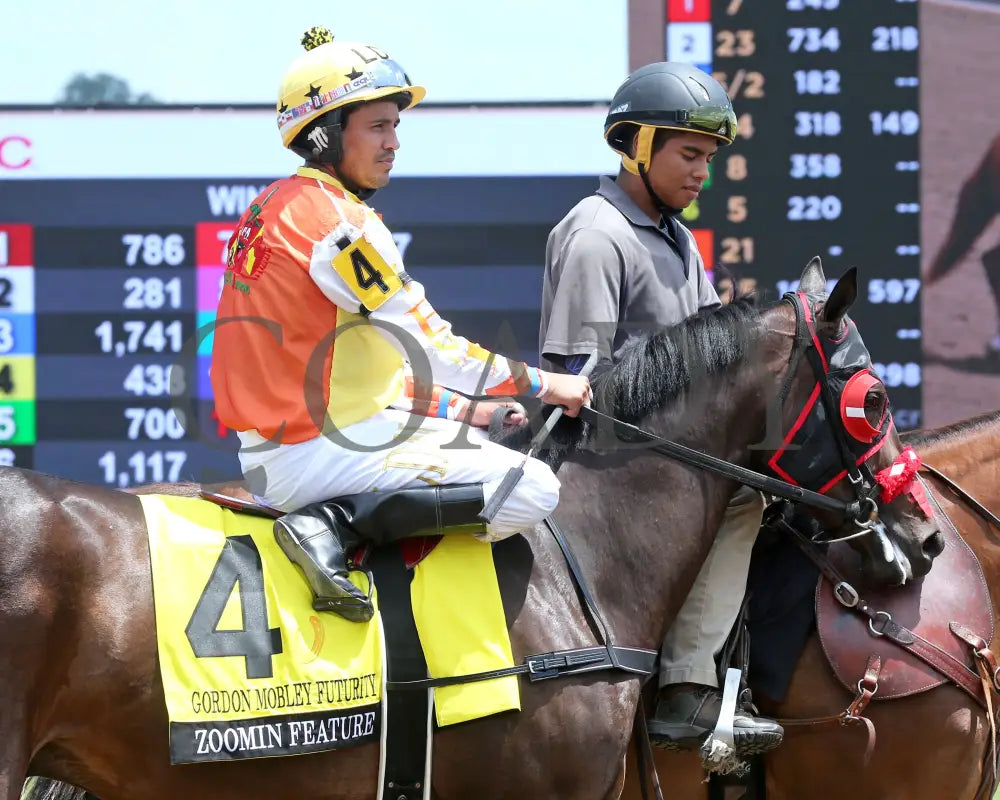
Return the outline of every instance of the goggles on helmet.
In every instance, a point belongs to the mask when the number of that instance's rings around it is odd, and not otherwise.
[[[299,105],[282,111],[278,117],[278,128],[282,133],[289,127],[295,125],[297,120],[328,107],[342,106],[352,102],[352,95],[357,95],[357,101],[364,101],[372,98],[373,93],[386,88],[392,88],[404,93],[413,85],[400,65],[392,59],[384,58],[370,63],[364,72],[346,83],[314,96]]]
[[[730,144],[735,137],[737,128],[737,118],[731,106],[715,105],[707,105],[691,109],[683,109],[671,111],[633,111],[609,115],[606,136],[610,135],[611,131],[620,124],[629,123],[660,128],[689,129],[720,137]]]

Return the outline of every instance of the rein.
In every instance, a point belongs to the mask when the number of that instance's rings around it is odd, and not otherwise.
[[[589,406],[583,406],[579,416],[597,426],[609,424],[615,433],[651,443],[651,451],[680,462],[715,474],[774,496],[822,510],[836,512],[853,521],[859,531],[827,542],[844,541],[876,532],[878,523],[878,505],[876,499],[880,483],[867,465],[866,455],[855,461],[843,430],[833,422],[841,416],[830,385],[829,362],[823,352],[809,298],[803,292],[787,293],[782,300],[793,308],[796,316],[795,339],[787,368],[778,393],[779,402],[784,403],[802,359],[808,362],[816,379],[821,405],[828,419],[837,454],[855,497],[854,501],[843,501],[797,485],[790,476],[773,466],[775,471],[790,479],[785,480],[760,473],[693,449],[656,435]]]
[[[850,502],[839,500],[732,463],[666,439],[585,405],[581,410],[580,417],[595,424],[610,423],[617,433],[626,433],[644,441],[655,442],[650,450],[664,456],[735,481],[778,497],[824,510],[838,512],[848,515],[864,528],[871,524],[863,516],[863,505],[857,501]],[[874,501],[868,500],[871,505],[874,511]]]

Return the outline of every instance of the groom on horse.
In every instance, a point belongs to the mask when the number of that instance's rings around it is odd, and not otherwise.
[[[596,193],[577,204],[549,234],[543,287],[540,350],[543,365],[572,375],[595,348],[604,356],[594,374],[618,361],[625,349],[643,334],[681,323],[687,316],[719,306],[718,295],[709,281],[693,235],[677,218],[699,195],[718,147],[731,144],[736,136],[737,119],[725,89],[709,75],[684,63],[663,62],[646,65],[630,75],[613,96],[604,129],[605,140],[623,159],[617,179],[602,177]],[[734,494],[709,555],[664,641],[661,652],[659,703],[648,727],[655,744],[672,750],[699,746],[716,726],[722,708],[715,660],[727,640],[743,601],[753,546],[761,523],[764,505],[761,493],[744,487]],[[764,752],[778,746],[784,736],[781,726],[738,707],[733,725],[737,756]]]
[[[295,174],[269,185],[244,213],[229,244],[227,270],[218,308],[211,376],[220,421],[239,433],[241,469],[258,500],[287,514],[275,521],[275,534],[286,555],[302,568],[315,596],[314,606],[362,622],[374,614],[370,594],[351,580],[348,552],[367,541],[383,543],[411,536],[470,532],[493,541],[540,523],[557,506],[560,484],[550,468],[533,457],[523,464],[524,476],[488,525],[479,516],[510,468],[521,465],[522,455],[478,436],[469,441],[467,425],[483,427],[499,403],[472,404],[464,395],[529,396],[563,407],[574,417],[591,395],[587,377],[551,373],[496,355],[457,335],[432,307],[421,284],[405,272],[401,254],[381,217],[365,202],[387,183],[399,143],[396,133],[400,112],[418,104],[426,94],[386,52],[367,44],[335,41],[327,29],[313,27],[301,40],[307,52],[294,61],[284,77],[277,107],[277,123],[283,145],[306,161]]]

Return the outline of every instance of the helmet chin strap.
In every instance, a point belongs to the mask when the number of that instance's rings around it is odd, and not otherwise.
[[[682,210],[671,207],[662,200],[651,186],[646,169],[652,158],[652,150],[655,130],[652,126],[642,125],[637,133],[634,146],[635,152],[634,157],[623,156],[623,166],[630,172],[639,176],[642,180],[644,185],[656,208],[663,218],[672,217],[678,214]]]
[[[651,185],[644,164],[640,162],[638,165],[638,172],[648,193],[653,201],[655,206],[663,218],[672,217],[680,213],[683,209],[674,208],[663,201],[655,191]]]
[[[345,188],[364,202],[372,196],[378,189],[361,187],[342,174],[338,167],[343,158],[342,138],[343,134],[343,109],[335,109],[325,115],[326,123],[314,125],[307,138],[312,143],[311,147],[290,146],[291,150],[306,160],[329,168]]]

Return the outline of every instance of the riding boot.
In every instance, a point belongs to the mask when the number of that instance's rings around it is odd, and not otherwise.
[[[374,613],[371,601],[371,575],[367,594],[349,579],[347,553],[364,542],[351,528],[325,512],[321,503],[314,503],[284,515],[275,520],[273,529],[276,540],[287,557],[301,568],[314,595],[313,608],[318,611],[332,611],[351,621],[362,622],[370,620]]]
[[[699,748],[715,728],[721,712],[722,694],[717,688],[695,684],[680,684],[663,687],[654,715],[649,721],[648,726],[651,744],[662,749],[683,750]],[[738,706],[734,715],[733,730],[736,756],[742,758],[772,750],[781,744],[784,732],[782,726],[771,719],[753,716],[747,709]]]
[[[322,611],[333,611],[352,621],[368,621],[374,613],[371,597],[371,575],[368,593],[363,592],[349,580],[346,552],[366,542],[379,546],[410,537],[485,532],[486,526],[476,518],[484,506],[482,484],[458,484],[356,494],[311,504],[276,519],[274,529],[277,541],[290,560],[301,567],[314,594],[313,608]]]
[[[342,520],[364,539],[378,546],[413,537],[466,533],[473,534],[486,532],[486,525],[477,519],[484,506],[484,496],[481,483],[425,486],[388,492],[371,492],[338,498],[324,503],[328,514]]]

